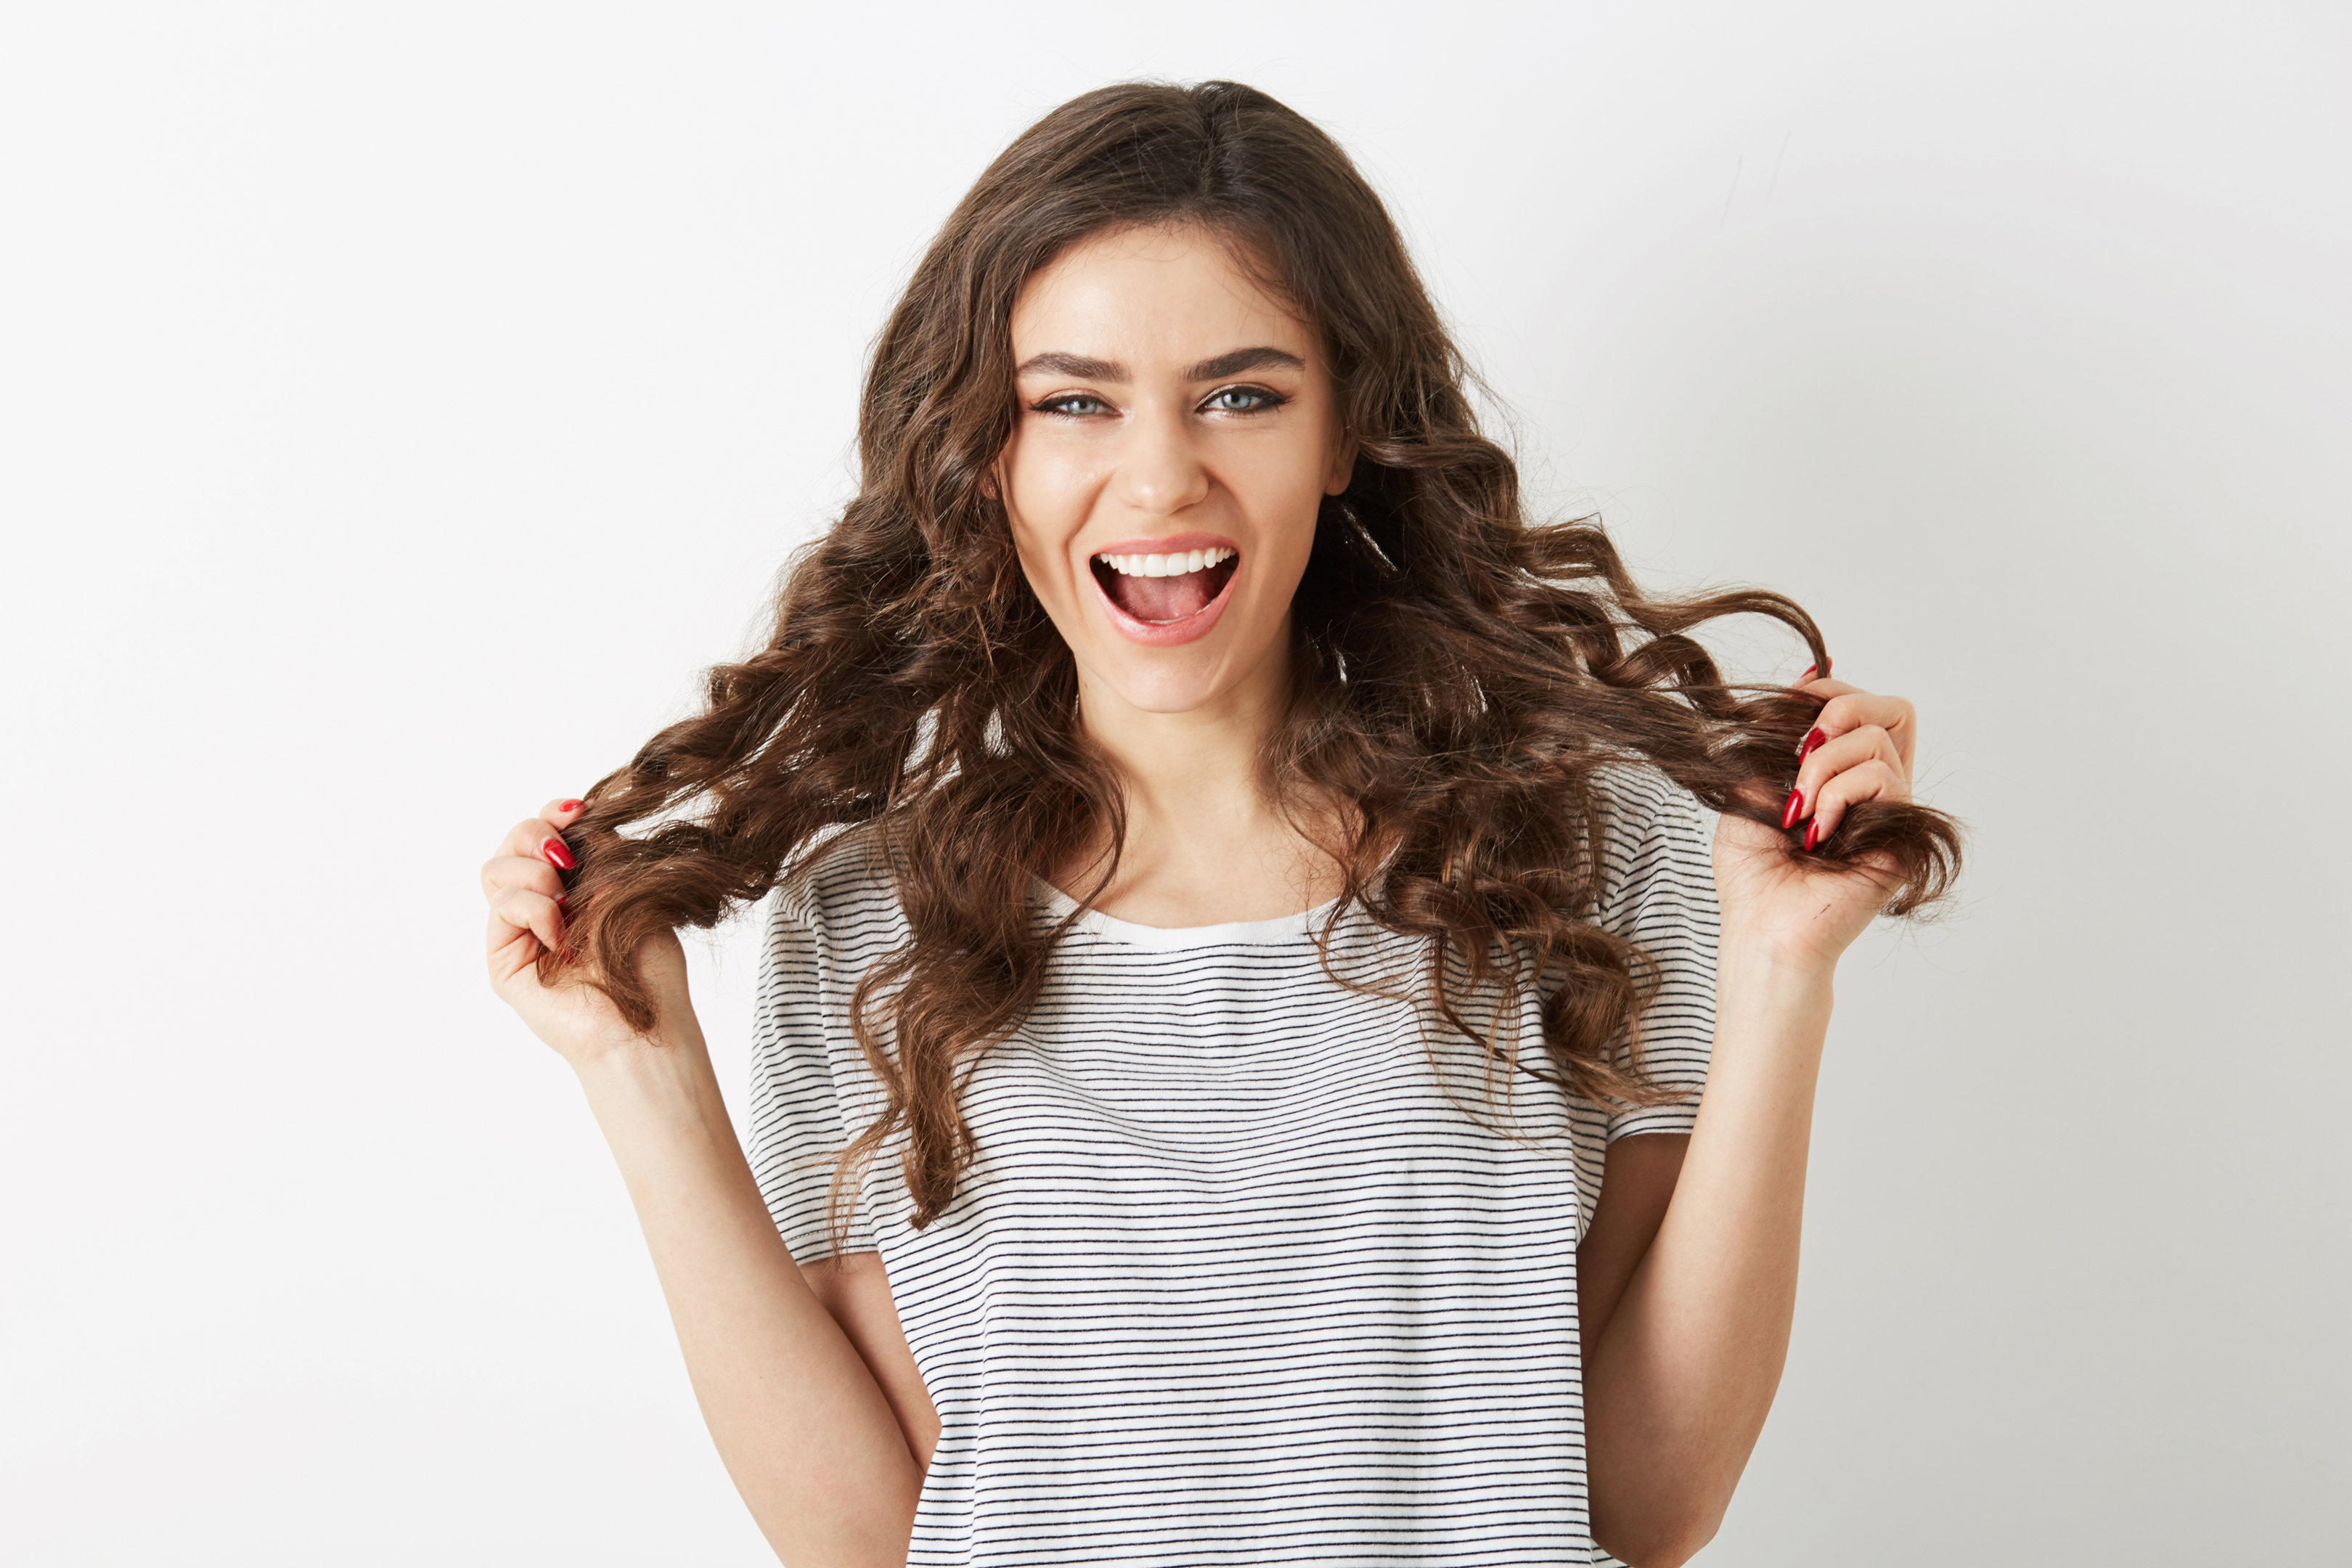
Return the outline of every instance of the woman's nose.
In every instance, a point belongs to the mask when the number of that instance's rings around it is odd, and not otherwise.
[[[1121,499],[1136,510],[1155,516],[1171,516],[1206,498],[1210,482],[1192,442],[1192,435],[1181,413],[1134,416],[1119,460],[1118,485]]]

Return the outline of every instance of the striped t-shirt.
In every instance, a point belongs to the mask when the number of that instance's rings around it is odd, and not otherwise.
[[[1687,1131],[1696,1102],[1615,1114],[1530,1078],[1497,1074],[1425,1004],[1425,950],[1372,924],[1357,905],[1282,919],[1167,931],[1089,913],[1061,942],[1034,1010],[1014,1035],[983,1053],[963,1095],[978,1152],[946,1212],[915,1231],[894,1145],[875,1161],[857,1193],[847,1247],[881,1253],[898,1314],[943,1427],[918,1504],[909,1564],[1605,1563],[1588,1537],[1575,1246],[1593,1210],[1607,1142],[1629,1131]],[[753,1057],[751,1163],[781,1233],[797,1259],[828,1256],[824,1203],[833,1154],[878,1111],[879,1091],[846,1024],[858,975],[906,939],[906,922],[873,856],[845,844],[778,900],[762,963]],[[1711,1040],[1717,919],[1709,816],[1687,794],[1645,774],[1608,776],[1601,924],[1644,948],[1664,970],[1642,1037],[1654,1076],[1696,1089]],[[1471,1017],[1519,1034],[1529,1062],[1544,1061],[1534,997]],[[1333,967],[1402,997],[1342,988],[1322,971],[1314,934],[1328,921]],[[1034,919],[1056,921],[1072,904],[1042,886]]]

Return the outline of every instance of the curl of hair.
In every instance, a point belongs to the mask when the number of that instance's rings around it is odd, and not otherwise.
[[[1758,589],[1675,598],[1644,595],[1593,520],[1529,524],[1511,458],[1477,430],[1471,378],[1381,201],[1337,145],[1307,121],[1252,88],[1217,83],[1107,87],[1055,110],[1002,153],[944,224],[877,340],[860,405],[861,489],[835,525],[793,563],[765,648],[709,673],[704,711],[666,729],[593,789],[567,839],[579,864],[567,881],[579,972],[641,1030],[655,1019],[631,956],[655,932],[711,925],[808,868],[839,828],[872,835],[888,867],[911,940],[860,981],[854,1030],[885,1091],[883,1112],[845,1152],[834,1190],[895,1138],[919,1227],[946,1209],[975,1150],[958,1089],[976,1058],[1015,1028],[1037,998],[1059,927],[1031,920],[1034,885],[1125,834],[1118,779],[1079,726],[1074,660],[1023,577],[1003,510],[984,485],[1015,416],[1010,319],[1021,284],[1082,238],[1121,226],[1192,225],[1213,234],[1320,332],[1359,459],[1346,493],[1326,500],[1293,613],[1295,696],[1264,760],[1283,800],[1339,799],[1355,809],[1338,853],[1348,894],[1386,928],[1426,940],[1430,997],[1451,1026],[1485,1041],[1457,1009],[1469,986],[1543,983],[1541,1062],[1487,1040],[1510,1066],[1604,1102],[1668,1099],[1641,1073],[1637,1026],[1650,969],[1643,954],[1596,924],[1599,769],[1646,763],[1715,808],[1775,827],[1818,697],[1727,683],[1691,631],[1728,614],[1780,620],[1829,668],[1822,634],[1796,603]],[[1912,915],[1947,892],[1960,864],[1956,824],[1916,804],[1862,803],[1806,864],[1880,880],[1889,915]]]

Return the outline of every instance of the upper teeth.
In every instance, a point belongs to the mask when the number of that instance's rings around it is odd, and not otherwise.
[[[1150,576],[1181,575],[1202,571],[1234,557],[1237,552],[1223,547],[1167,553],[1134,554],[1100,554],[1096,557],[1121,574]]]

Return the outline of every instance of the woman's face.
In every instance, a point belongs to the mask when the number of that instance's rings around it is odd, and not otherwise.
[[[1148,713],[1190,712],[1286,680],[1289,605],[1311,550],[1320,498],[1346,488],[1355,445],[1343,432],[1318,335],[1250,279],[1212,234],[1181,228],[1118,230],[1082,243],[1030,279],[1017,299],[1010,325],[1020,404],[1013,433],[994,470],[1024,574],[1075,655],[1089,714],[1107,698]]]

